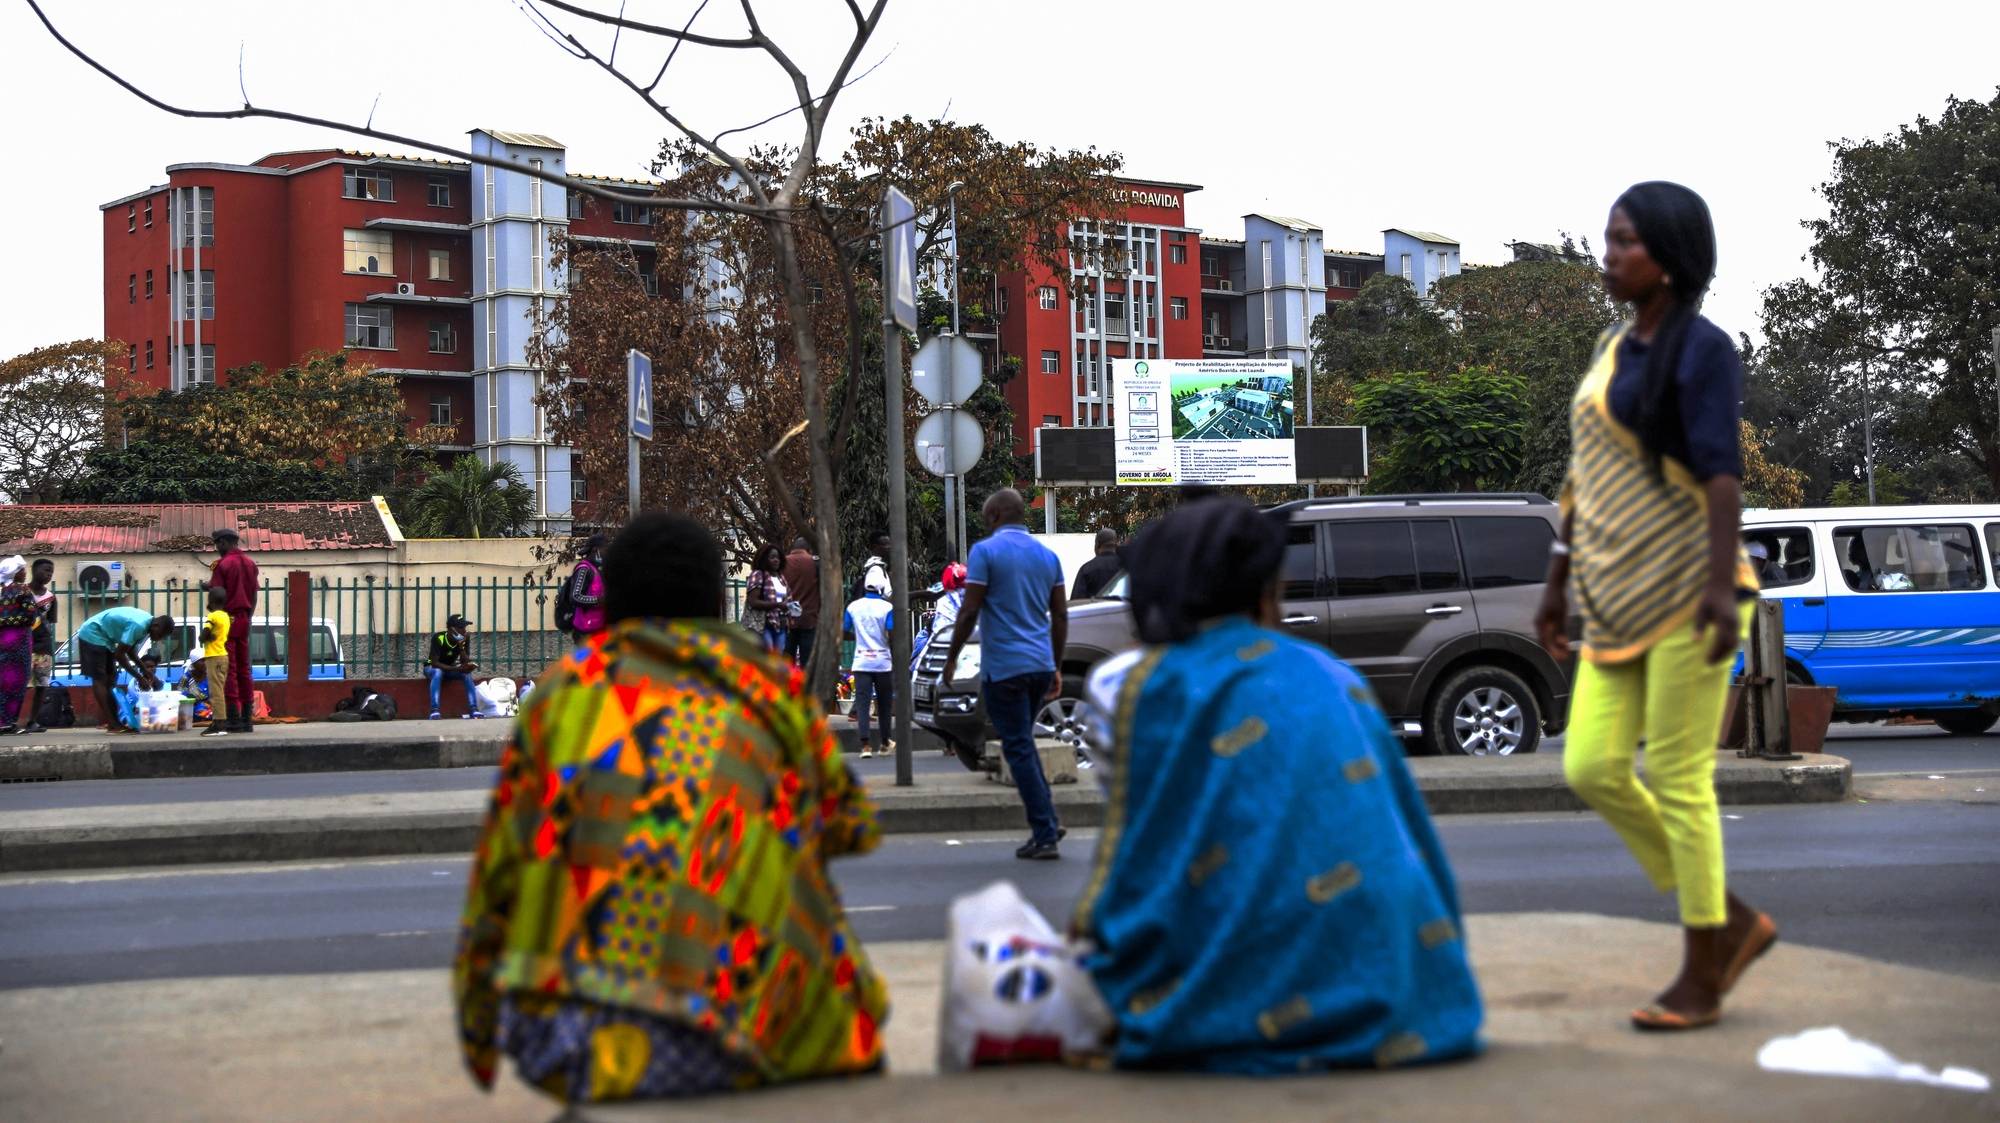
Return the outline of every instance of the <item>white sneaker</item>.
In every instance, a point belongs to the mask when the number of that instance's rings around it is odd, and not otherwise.
[[[886,748],[882,750],[881,755],[887,756],[895,753],[897,743],[891,740],[886,743]]]
[[[859,753],[860,758],[865,759],[869,759],[874,755],[871,749],[864,746]]]

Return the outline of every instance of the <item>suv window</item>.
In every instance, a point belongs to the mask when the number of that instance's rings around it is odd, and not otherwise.
[[[1363,522],[1341,522],[1328,525],[1332,546],[1335,595],[1343,597],[1415,593],[1419,584],[1409,521],[1403,520],[1371,520]]]
[[[1457,521],[1464,554],[1465,570],[1474,590],[1540,583],[1546,579],[1551,544],[1555,536],[1554,530],[1545,517],[1500,516],[1460,517]]]
[[[1799,585],[1811,580],[1816,572],[1810,530],[1802,527],[1769,528],[1760,526],[1746,530],[1743,536],[1747,545],[1762,546],[1765,557],[1760,563],[1753,554],[1752,560],[1758,567],[1759,578],[1763,588],[1770,589]]]
[[[1282,594],[1285,599],[1311,599],[1319,596],[1319,568],[1316,545],[1316,530],[1314,525],[1293,523],[1287,527],[1287,539],[1281,567]]]
[[[1415,521],[1410,524],[1415,547],[1419,587],[1424,592],[1454,590],[1462,587],[1457,545],[1450,521],[1440,519]]]
[[[1969,525],[1923,525],[1838,527],[1834,532],[1835,555],[1848,588],[1860,592],[1947,591],[1985,588],[1975,537]]]

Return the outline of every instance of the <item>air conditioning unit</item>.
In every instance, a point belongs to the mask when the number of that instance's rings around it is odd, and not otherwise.
[[[74,567],[74,586],[77,592],[86,596],[105,596],[122,594],[125,586],[125,567],[123,561],[111,560],[78,561]]]
[[[410,282],[399,282],[396,286],[396,294],[400,296],[412,296],[416,295],[416,286]]]
[[[1228,278],[1223,278],[1219,280],[1217,287],[1221,291],[1233,291],[1233,281]]]

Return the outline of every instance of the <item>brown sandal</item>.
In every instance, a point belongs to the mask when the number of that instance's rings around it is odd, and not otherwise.
[[[1726,970],[1720,985],[1719,994],[1724,996],[1728,995],[1753,962],[1766,953],[1777,942],[1778,930],[1773,920],[1766,914],[1760,912],[1747,936]]]
[[[1692,1016],[1684,1015],[1668,1009],[1657,1003],[1634,1010],[1630,1015],[1633,1026],[1639,1030],[1672,1032],[1692,1030],[1714,1025],[1721,1019],[1720,1005],[1706,1013]]]

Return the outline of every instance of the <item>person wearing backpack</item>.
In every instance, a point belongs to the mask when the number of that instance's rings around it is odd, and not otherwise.
[[[606,536],[597,532],[587,539],[584,551],[570,577],[559,590],[556,609],[556,627],[581,643],[604,630],[606,622],[603,604],[604,585],[601,573]]]

